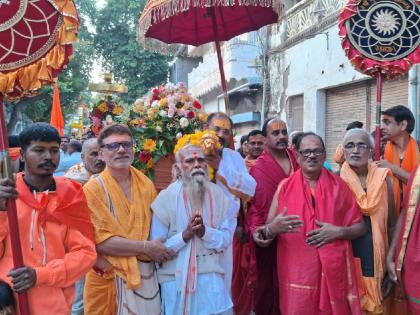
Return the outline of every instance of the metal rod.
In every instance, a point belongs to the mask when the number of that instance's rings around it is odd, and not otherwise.
[[[383,76],[380,72],[377,76],[377,93],[376,116],[375,143],[375,160],[380,160],[381,158],[381,112],[382,94],[383,80]]]
[[[8,217],[9,231],[9,235],[11,243],[13,263],[14,268],[20,268],[24,266],[20,240],[20,237],[18,223],[17,210],[15,200],[11,199],[7,199],[6,204],[6,209]],[[0,155],[2,166],[2,177],[6,177],[13,180],[13,175],[11,167],[10,158],[8,154],[8,140],[6,122],[4,110],[3,95],[0,93]],[[18,301],[19,311],[21,315],[30,315],[27,293],[23,292],[24,293],[18,293]]]

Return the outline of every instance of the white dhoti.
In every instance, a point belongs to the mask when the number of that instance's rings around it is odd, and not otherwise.
[[[134,289],[127,289],[124,279],[116,276],[115,281],[116,285],[117,305],[117,315],[159,315],[161,311],[161,303],[158,283],[155,265],[151,262],[139,262],[139,268],[142,272],[141,277],[141,284],[140,288]],[[137,311],[141,309],[141,313]]]

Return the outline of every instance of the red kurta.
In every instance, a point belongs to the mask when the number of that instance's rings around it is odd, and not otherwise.
[[[397,272],[401,282],[408,301],[409,308],[413,315],[420,315],[420,277],[419,273],[420,267],[420,203],[419,199],[420,183],[420,166],[410,178],[408,185],[407,193],[404,199],[404,215],[402,223],[396,255],[396,264]]]
[[[254,301],[254,310],[257,315],[270,315],[279,314],[276,259],[276,246],[273,242],[268,248],[261,248],[257,246],[251,240],[249,256],[250,263],[248,269],[248,283],[252,283],[256,286],[253,297]],[[256,192],[251,202],[246,220],[246,227],[250,234],[250,239],[252,239],[251,233],[258,227],[265,224],[273,197],[280,182],[290,175],[285,173],[278,163],[266,149],[257,160],[250,173],[257,182]],[[290,174],[296,171],[299,167],[294,151],[288,149],[287,151],[291,164]],[[245,288],[241,290],[247,290],[249,288]]]
[[[346,315],[354,315],[361,314],[351,243],[347,240],[338,240],[318,248],[306,244],[307,233],[319,227],[315,224],[315,220],[339,226],[350,226],[361,221],[362,217],[356,201],[347,185],[337,176],[323,169],[315,190],[314,207],[310,188],[308,183],[304,179],[300,170],[282,183],[278,197],[278,204],[279,214],[285,206],[289,215],[298,215],[304,223],[299,233],[288,233],[280,234],[277,239],[277,254],[278,280],[280,291],[280,310],[282,315],[319,315],[323,314]]]

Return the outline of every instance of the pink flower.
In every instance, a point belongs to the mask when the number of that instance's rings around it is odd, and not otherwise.
[[[140,151],[138,158],[141,163],[147,163],[151,158],[151,154],[149,152],[143,151],[141,153]]]
[[[175,112],[174,108],[169,108],[168,113],[168,117],[170,118],[174,117],[175,113]]]

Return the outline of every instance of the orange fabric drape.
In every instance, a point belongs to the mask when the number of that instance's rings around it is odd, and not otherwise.
[[[362,310],[371,313],[378,314],[383,313],[383,307],[382,302],[383,298],[381,290],[382,281],[384,277],[386,269],[386,255],[388,248],[388,233],[387,229],[388,219],[388,196],[386,179],[391,170],[380,168],[373,163],[369,163],[368,168],[368,175],[366,181],[367,192],[364,191],[359,178],[357,174],[353,171],[348,163],[344,162],[341,169],[340,176],[348,185],[352,191],[363,214],[371,218],[374,261],[374,277],[363,277],[363,290],[364,294],[360,296]]]
[[[417,143],[414,138],[410,137],[410,140],[407,146],[402,162],[400,162],[400,158],[399,153],[396,147],[392,142],[388,141],[385,148],[384,159],[400,167],[408,172],[412,172],[415,168],[420,163],[419,150]],[[399,216],[401,208],[401,203],[400,182],[398,178],[394,176],[394,182],[393,180],[394,188],[395,210],[396,215]],[[403,192],[406,193],[407,186],[403,183]]]
[[[55,127],[58,131],[61,137],[65,134],[63,133],[64,125],[64,121],[61,109],[59,90],[57,81],[55,81],[54,84],[53,104],[52,105],[50,124]]]

